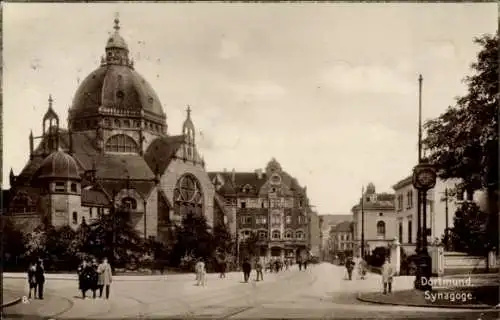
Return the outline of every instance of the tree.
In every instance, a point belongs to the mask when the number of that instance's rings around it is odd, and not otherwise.
[[[24,241],[26,245],[26,249],[25,256],[29,259],[33,259],[47,256],[46,255],[47,243],[47,235],[45,225],[40,225],[35,228],[32,232],[25,234]]]
[[[437,167],[439,176],[444,179],[458,178],[463,181],[462,186],[470,197],[475,190],[482,189],[487,190],[488,200],[488,211],[492,214],[498,214],[498,147],[499,143],[498,133],[499,76],[498,71],[498,36],[482,35],[473,41],[482,47],[477,57],[477,61],[471,65],[472,75],[465,77],[464,82],[468,86],[467,94],[456,99],[456,105],[448,107],[446,111],[437,118],[427,122],[425,126],[428,135],[424,140],[424,145],[430,152],[429,160]]]
[[[78,260],[72,247],[72,244],[76,236],[76,233],[70,226],[66,225],[57,228],[52,226],[48,226],[45,231],[46,235],[46,260],[48,268],[54,268],[60,270],[74,270],[78,265]]]
[[[201,215],[192,213],[188,213],[182,220],[182,225],[177,227],[176,234],[176,240],[173,251],[172,259],[174,264],[178,264],[183,257],[203,258],[210,261],[214,256],[215,248],[213,235],[210,232],[210,228],[204,215]]]
[[[488,230],[489,223],[489,219],[497,215],[490,215],[480,210],[480,209],[474,202],[463,202],[454,215],[454,225],[450,233],[450,241],[454,250],[464,252],[475,255],[487,255],[490,250],[498,241],[498,229],[494,230]]]
[[[138,261],[143,253],[143,240],[138,232],[130,222],[130,218],[126,210],[118,209],[112,214],[104,214],[94,223],[89,226],[88,235],[86,229],[81,229],[81,239],[85,252],[93,256],[101,258],[105,257],[109,257],[115,266],[123,266]]]
[[[4,217],[0,217],[3,223],[2,230],[2,235],[0,241],[2,241],[3,249],[3,253],[2,260],[5,266],[18,266],[21,258],[21,261],[25,251],[25,240],[22,232],[16,228],[13,224],[9,219]]]
[[[227,255],[233,253],[234,246],[234,242],[230,232],[227,227],[226,225],[220,224],[221,225],[216,225],[213,230],[214,243],[217,249],[215,249],[219,252]]]

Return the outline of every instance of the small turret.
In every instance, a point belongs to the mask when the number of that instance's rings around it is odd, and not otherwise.
[[[50,94],[48,100],[49,104],[48,109],[43,118],[43,138],[48,140],[44,147],[46,153],[49,154],[59,149],[59,117],[53,109],[53,100]]]
[[[186,158],[190,160],[196,160],[195,157],[195,128],[193,123],[191,119],[191,109],[189,105],[188,105],[186,110],[187,116],[187,117],[183,124],[183,128],[182,130],[185,140],[184,152],[185,158]]]
[[[30,160],[33,159],[34,145],[34,139],[32,130],[30,130],[29,140],[30,154]]]
[[[15,186],[15,181],[16,177],[15,176],[12,168],[11,167],[9,177],[9,181],[11,188],[14,184]]]

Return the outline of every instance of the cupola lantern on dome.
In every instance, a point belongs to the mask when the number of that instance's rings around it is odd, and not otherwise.
[[[124,65],[132,67],[131,63],[128,56],[129,50],[127,44],[119,32],[120,28],[120,20],[117,14],[114,20],[114,32],[109,38],[106,45],[105,49],[106,53],[106,57],[103,59],[102,63],[107,64],[111,64]]]
[[[68,114],[68,125],[75,136],[84,131],[92,131],[95,136],[95,142],[99,150],[103,151],[106,144],[104,137],[110,138],[110,134],[116,134],[118,130],[134,131],[140,129],[142,133],[147,132],[157,137],[167,132],[166,116],[158,96],[150,84],[134,69],[132,59],[129,58],[129,50],[127,44],[120,34],[121,28],[120,21],[117,17],[114,22],[114,32],[110,35],[105,47],[106,55],[102,59],[100,66],[81,81],[74,95],[72,104]]]

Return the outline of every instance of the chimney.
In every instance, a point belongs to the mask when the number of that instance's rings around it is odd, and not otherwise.
[[[261,169],[256,169],[255,172],[257,176],[257,177],[259,180],[263,178],[263,170]]]
[[[231,178],[233,185],[235,184],[235,170],[234,168],[232,169]]]

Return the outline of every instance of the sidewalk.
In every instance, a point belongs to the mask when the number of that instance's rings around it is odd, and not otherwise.
[[[395,277],[393,284],[393,293],[385,295],[382,293],[381,280],[379,275],[369,274],[366,281],[371,281],[378,276],[378,285],[373,286],[377,290],[371,290],[372,286],[366,287],[359,291],[357,297],[358,301],[380,304],[419,307],[450,308],[477,309],[492,309],[498,304],[499,286],[495,284],[494,277],[473,277],[476,275],[471,275],[471,285],[459,288],[454,288],[451,286],[436,286],[429,292],[420,291],[413,288],[414,276]],[[461,280],[465,277],[445,277],[445,279],[456,278]]]
[[[111,314],[116,318],[125,318],[146,308],[150,311],[161,310],[183,310],[188,307],[222,296],[231,295],[235,288],[241,286],[241,290],[251,291],[254,286],[272,286],[274,282],[292,275],[285,271],[278,274],[264,273],[264,282],[255,282],[255,272],[253,272],[248,285],[242,284],[243,276],[241,272],[233,272],[226,274],[226,278],[219,279],[219,274],[208,274],[206,287],[196,286],[195,274],[176,274],[162,278],[158,276],[131,276],[133,280],[128,282],[128,276],[119,276],[123,281],[113,282],[110,300],[94,299],[84,300],[80,298],[76,285],[75,275],[48,275],[48,279],[55,278],[63,281],[48,281],[44,300],[31,300],[22,304],[12,305],[4,310],[6,315],[27,318],[33,316],[47,318],[101,318]],[[21,297],[25,294],[24,289],[24,281],[17,281],[25,275],[18,274],[10,275],[14,281],[8,289],[10,296]]]
[[[3,303],[1,307],[2,309],[16,304],[21,302],[21,297],[25,294],[21,291],[17,291],[3,288]]]
[[[117,275],[113,276],[113,281],[162,281],[166,280],[171,281],[182,281],[193,280],[195,277],[194,271],[193,273],[180,273],[170,274],[166,273],[162,275]],[[46,273],[44,278],[47,280],[78,280],[78,275],[75,273],[61,273],[56,274]],[[27,276],[26,273],[3,273],[3,279],[26,279]],[[218,274],[212,273],[208,277],[218,276]],[[240,273],[238,272],[230,272],[233,273]]]

